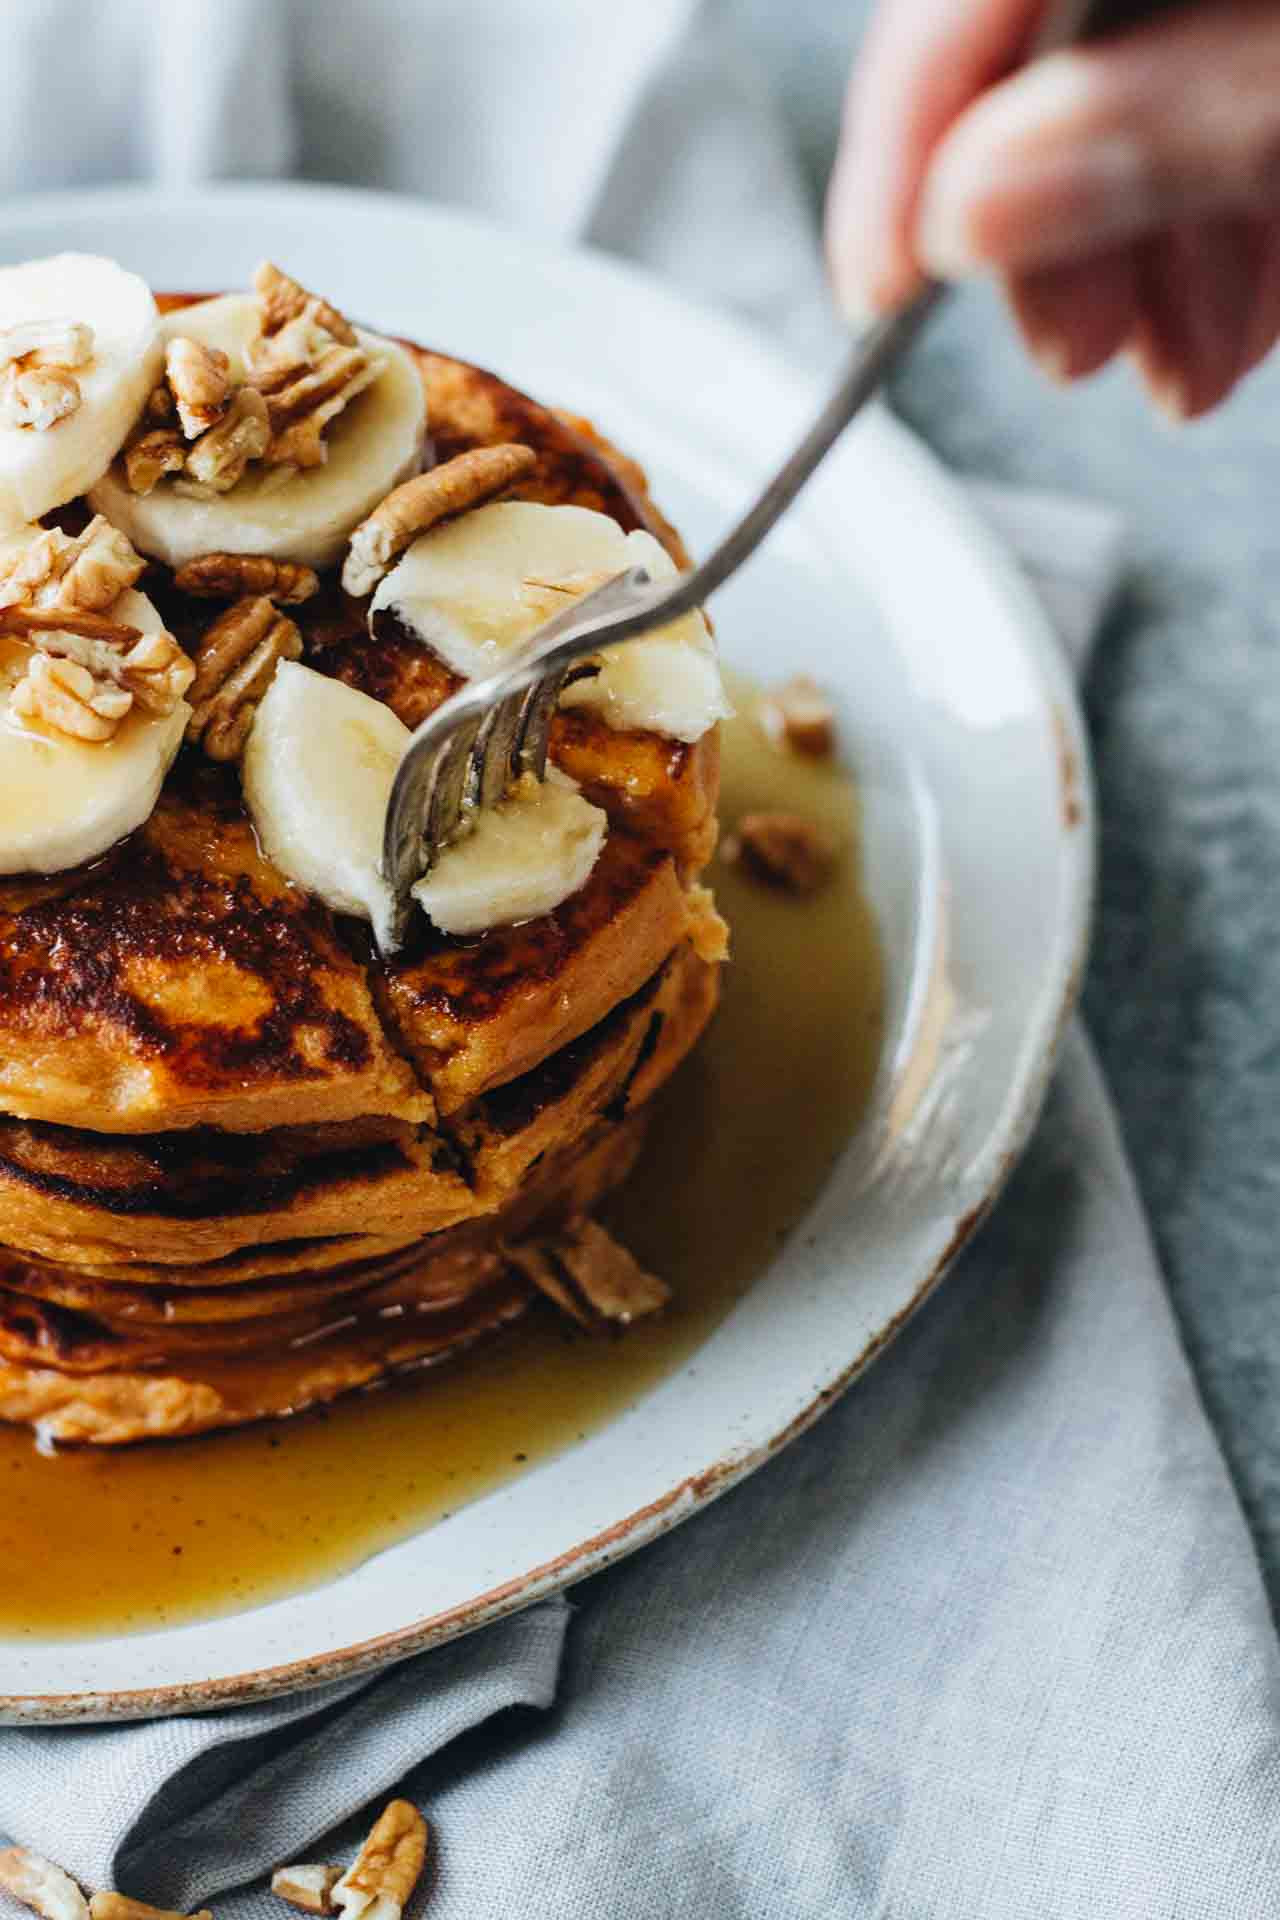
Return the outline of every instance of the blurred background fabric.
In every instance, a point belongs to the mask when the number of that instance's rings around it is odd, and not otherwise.
[[[1280,525],[1273,499],[1280,462],[1280,364],[1274,359],[1222,412],[1175,436],[1152,419],[1124,368],[1067,395],[1054,392],[1020,354],[995,292],[983,288],[951,304],[896,385],[896,407],[960,473],[1088,495],[1121,510],[1130,528],[1134,566],[1087,687],[1102,805],[1101,907],[1085,1004],[1196,1372],[1258,1538],[1274,1601],[1280,1596],[1280,1337],[1274,1264],[1280,1196],[1280,734]],[[512,218],[547,235],[634,253],[702,298],[733,305],[813,362],[837,350],[811,233],[836,136],[840,99],[870,0],[657,0],[611,5],[589,0],[5,0],[6,56],[0,67],[0,179],[6,192],[123,180],[186,184],[210,178],[292,175],[421,193]],[[535,138],[532,103],[565,66],[590,75],[552,144]],[[697,191],[703,219],[672,221],[671,195]],[[630,146],[618,153],[612,134],[625,118]],[[421,49],[414,62],[390,56],[408,41]]]

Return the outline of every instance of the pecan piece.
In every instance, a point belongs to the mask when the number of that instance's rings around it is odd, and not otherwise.
[[[835,718],[832,703],[812,679],[804,675],[797,675],[765,695],[758,703],[757,714],[760,725],[773,743],[813,758],[830,758],[835,748]]]
[[[624,1326],[663,1307],[670,1298],[670,1287],[640,1266],[633,1256],[595,1221],[582,1217],[554,1236],[506,1250],[511,1263],[561,1309],[585,1327],[599,1328],[605,1325]]]
[[[95,337],[93,328],[85,324],[51,316],[0,329],[0,367],[15,361],[25,361],[29,366],[53,365],[68,369],[87,364],[93,357]]]
[[[517,442],[469,450],[397,486],[353,532],[342,578],[343,588],[355,598],[370,594],[383,574],[418,535],[445,519],[493,499],[527,476],[537,464],[534,450]]]
[[[195,440],[220,420],[227,411],[231,394],[230,362],[226,353],[185,336],[176,336],[169,341],[166,353],[166,374],[182,430],[188,440]]]
[[[0,420],[6,425],[41,432],[48,431],[77,410],[81,403],[81,391],[74,373],[61,366],[46,365],[25,367],[17,363],[10,363],[0,384]]]
[[[282,1867],[274,1872],[271,1881],[271,1892],[302,1911],[317,1915],[333,1913],[332,1890],[341,1875],[341,1868],[329,1864],[306,1863]]]
[[[120,647],[132,646],[140,636],[140,629],[111,619],[101,612],[57,606],[41,607],[22,605],[0,606],[0,632],[14,634],[40,645],[40,636],[66,633]]]
[[[417,1808],[400,1798],[389,1803],[367,1837],[354,1863],[332,1888],[333,1904],[350,1920],[368,1914],[370,1920],[399,1920],[424,1867],[429,1836],[427,1825]]]
[[[825,829],[803,816],[781,812],[761,812],[744,815],[724,844],[724,859],[740,865],[763,883],[796,896],[810,896],[821,890],[834,875],[838,850],[832,837]]]
[[[87,1908],[92,1920],[187,1920],[187,1917],[173,1910],[163,1909],[112,1891],[94,1893]],[[198,1914],[190,1916],[190,1920],[213,1920],[208,1910],[201,1910]]]
[[[237,759],[248,738],[258,706],[282,658],[298,659],[303,651],[300,631],[266,596],[247,596],[226,610],[204,635],[195,654],[196,673],[189,695],[193,711],[187,730],[188,742],[202,744],[209,757],[220,762]]]
[[[186,471],[201,489],[209,489],[215,494],[229,492],[241,479],[249,462],[264,456],[271,437],[266,403],[261,394],[249,386],[237,389],[222,419],[198,438],[186,453]]]
[[[306,468],[323,464],[328,455],[323,433],[335,417],[384,370],[384,359],[370,357],[362,348],[334,344],[326,348],[315,360],[283,385],[259,385],[267,404],[273,435],[265,456],[270,464]]]
[[[24,720],[35,720],[70,737],[98,744],[112,739],[134,703],[132,694],[122,687],[98,680],[90,669],[69,658],[57,658],[41,651],[32,654],[24,677],[11,689],[10,710]]]
[[[296,604],[311,598],[319,589],[318,574],[308,566],[263,555],[214,552],[191,560],[176,572],[173,585],[181,592],[199,598],[229,598],[260,594],[282,604]]]
[[[267,335],[276,333],[291,321],[304,315],[338,341],[349,346],[356,343],[355,331],[342,313],[328,302],[314,295],[269,261],[263,261],[255,272],[253,284],[258,297],[262,316],[262,332]]]
[[[89,1907],[80,1888],[62,1868],[21,1845],[0,1850],[0,1888],[47,1920],[88,1920]]]
[[[146,565],[125,534],[98,514],[75,540],[60,536],[63,543],[54,560],[45,584],[35,592],[39,604],[88,611],[107,611],[140,577]]]
[[[162,426],[149,429],[126,445],[122,457],[127,483],[131,491],[143,495],[149,494],[166,474],[180,473],[185,469],[187,458],[186,443],[178,429]]]

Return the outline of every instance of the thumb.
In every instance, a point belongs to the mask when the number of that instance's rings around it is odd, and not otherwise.
[[[1231,4],[1203,5],[1109,42],[1059,53],[1032,65],[980,98],[954,125],[937,148],[923,190],[915,235],[923,267],[948,279],[987,270],[1008,273],[1065,263],[1184,220],[1226,209],[1261,210],[1280,203],[1280,10],[1269,0],[1231,0]]]

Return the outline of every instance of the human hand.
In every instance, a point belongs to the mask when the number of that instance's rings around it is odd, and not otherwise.
[[[1272,0],[1206,0],[1111,38],[1048,56],[1011,73],[1045,12],[1045,0],[881,0],[849,90],[844,134],[828,199],[828,248],[837,290],[849,310],[893,308],[930,274],[953,280],[986,272],[1002,278],[1026,343],[1047,371],[1064,382],[1095,372],[1122,349],[1132,353],[1159,405],[1182,420],[1218,405],[1280,338],[1280,7]]]

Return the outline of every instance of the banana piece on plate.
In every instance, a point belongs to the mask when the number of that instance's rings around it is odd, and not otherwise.
[[[383,703],[301,664],[283,661],[258,709],[243,760],[244,795],[264,850],[278,870],[337,910],[370,920],[381,946],[389,943],[393,899],[380,867],[385,812],[396,770],[411,737],[409,731]],[[553,774],[543,786],[529,779],[501,804],[478,815],[474,828],[444,853],[414,892],[431,919],[445,933],[474,933],[551,911],[586,881],[604,842],[608,820],[562,776]]]
[[[22,717],[12,706],[12,693],[29,674],[34,649],[22,640],[0,635],[0,790],[5,796],[0,818],[0,874],[57,873],[97,858],[144,822],[152,812],[165,777],[181,745],[191,710],[180,697],[163,713],[134,700],[108,739],[78,739],[37,717]],[[128,589],[111,606],[110,620],[139,629],[142,635],[165,633],[164,622],[149,597]],[[13,535],[0,548],[0,558],[14,546]]]
[[[133,491],[120,461],[108,469],[91,492],[90,504],[124,531],[138,549],[176,569],[210,552],[255,553],[324,569],[338,562],[352,530],[397,484],[420,466],[426,423],[425,394],[417,365],[408,351],[386,338],[355,329],[356,341],[380,371],[327,426],[324,462],[309,466],[253,462],[234,486],[224,492],[192,488],[183,475],[163,478],[148,492]],[[246,377],[246,353],[258,337],[261,309],[255,294],[224,295],[165,315],[159,324],[164,343],[182,337],[227,354],[232,386]]]
[[[641,563],[658,579],[674,578],[677,568],[666,551],[648,531],[623,532],[610,517],[586,508],[510,501],[478,507],[423,533],[379,584],[371,602],[370,622],[389,612],[458,675],[473,680],[495,672],[518,651],[543,621],[612,574]],[[703,615],[696,611],[643,638],[601,653],[591,674],[568,685],[561,704],[594,709],[614,728],[652,730],[683,741],[695,741],[729,713],[713,642]]]
[[[14,525],[34,520],[86,491],[107,471],[160,375],[163,353],[154,298],[144,282],[112,261],[89,255],[67,253],[0,269],[0,524]]]

